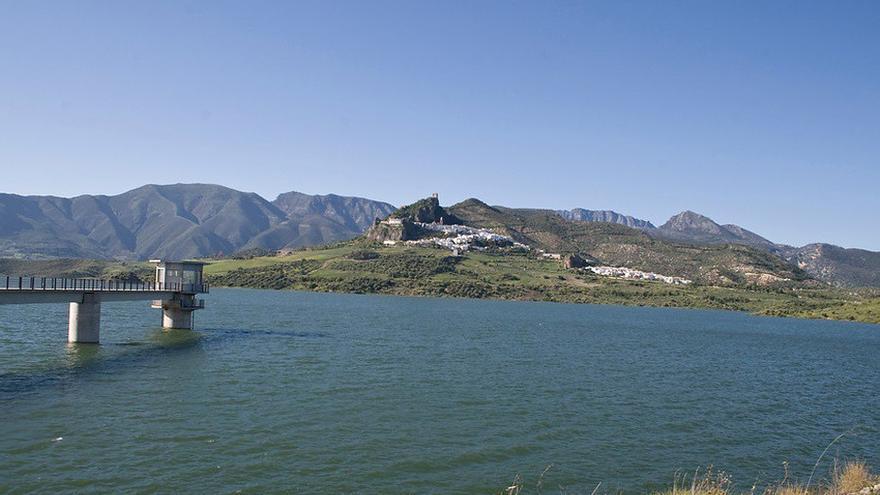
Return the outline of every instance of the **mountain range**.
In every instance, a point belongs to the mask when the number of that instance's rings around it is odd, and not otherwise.
[[[178,259],[226,254],[253,248],[276,250],[324,244],[349,239],[360,234],[377,218],[383,218],[396,209],[391,204],[360,198],[331,195],[315,196],[294,192],[283,194],[271,202],[254,193],[243,192],[217,185],[199,184],[176,184],[172,185],[147,185],[115,196],[86,195],[69,198],[0,194],[0,256],[17,258]]]
[[[178,184],[170,185],[146,185],[118,195],[86,195],[70,198],[0,194],[0,257],[30,259],[76,258],[129,260],[155,258],[179,259],[231,254],[248,249],[283,250],[347,240],[359,236],[377,220],[395,212],[396,208],[388,203],[364,198],[287,192],[270,201],[258,195],[211,184]],[[448,208],[448,219],[501,230],[522,242],[549,250],[582,252],[607,262],[660,272],[679,271],[673,275],[690,276],[705,282],[743,281],[765,274],[784,279],[810,277],[841,286],[880,286],[880,253],[825,244],[812,244],[800,247],[778,244],[737,225],[721,225],[700,214],[685,210],[658,227],[648,221],[608,210],[546,210],[490,206],[472,198]],[[429,209],[418,214],[434,214]]]

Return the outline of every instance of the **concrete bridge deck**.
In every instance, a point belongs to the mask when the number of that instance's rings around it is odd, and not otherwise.
[[[176,294],[200,294],[210,292],[207,284],[149,283],[112,280],[104,280],[88,278],[75,279],[69,278],[9,276],[0,275],[0,304],[16,304],[77,302],[84,293],[100,294],[100,299],[104,302],[161,299],[170,299]]]
[[[156,283],[148,283],[133,281],[51,277],[15,276],[0,275],[0,305],[13,304],[69,303],[68,341],[74,343],[98,343],[100,331],[100,308],[102,302],[142,300],[152,300],[152,308],[162,309],[162,328],[193,329],[193,311],[205,308],[204,300],[198,299],[196,295],[210,292],[202,277],[202,262],[157,262]]]

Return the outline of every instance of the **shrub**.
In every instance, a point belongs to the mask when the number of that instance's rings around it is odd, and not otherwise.
[[[855,493],[871,485],[874,480],[866,464],[861,461],[852,461],[846,463],[843,467],[834,473],[833,482],[834,491],[841,494]]]

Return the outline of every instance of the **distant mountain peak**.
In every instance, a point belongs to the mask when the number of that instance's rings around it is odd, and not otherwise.
[[[709,217],[691,210],[685,210],[681,212],[672,216],[666,223],[675,223],[682,222],[686,223],[699,222],[709,222],[713,224],[718,225]]]
[[[756,247],[778,254],[779,246],[759,235],[737,225],[730,224],[720,225],[710,218],[706,216],[690,210],[686,210],[673,216],[656,230],[652,235],[681,242],[700,244],[738,244]]]
[[[660,230],[676,232],[698,232],[706,234],[721,235],[724,229],[718,224],[708,217],[690,210],[686,210],[673,216],[665,223],[660,228]]]

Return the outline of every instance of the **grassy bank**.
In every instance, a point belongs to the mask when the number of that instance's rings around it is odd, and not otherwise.
[[[841,320],[851,320],[876,323],[880,322],[880,298],[867,299],[848,302],[841,305],[813,310],[804,313],[802,316],[810,318],[817,318]]]
[[[756,287],[675,286],[659,282],[614,279],[564,268],[559,261],[537,259],[525,254],[498,254],[474,252],[455,258],[446,250],[397,246],[383,247],[348,244],[329,248],[298,251],[285,256],[261,257],[244,260],[219,260],[206,266],[206,274],[212,285],[219,286],[424,296],[481,298],[672,307],[707,308],[745,311],[764,315],[835,319],[880,323],[880,301],[869,292],[847,291],[828,288],[807,288],[798,286]]]
[[[677,475],[672,486],[664,490],[652,492],[652,495],[830,495],[880,495],[880,477],[872,473],[869,467],[862,461],[851,461],[841,464],[835,463],[835,467],[825,480],[809,479],[805,482],[790,480],[786,472],[781,481],[769,484],[760,488],[755,484],[748,490],[736,490],[732,488],[731,477],[723,472],[714,471],[711,467],[702,472],[698,471],[690,475]],[[546,487],[545,476],[550,468],[549,466],[533,485],[527,485],[519,475],[515,477],[512,484],[500,491],[500,495],[521,495],[547,493],[553,492]],[[607,494],[600,483],[590,495]],[[569,493],[562,489],[560,493]]]

